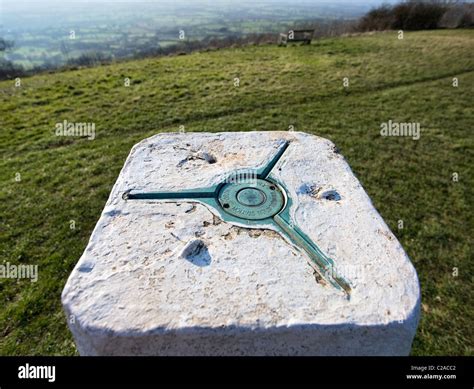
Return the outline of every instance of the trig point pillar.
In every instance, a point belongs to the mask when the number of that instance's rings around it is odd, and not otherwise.
[[[405,252],[380,215],[343,157],[329,140],[307,134],[295,132],[243,132],[239,133],[163,133],[147,139],[134,146],[116,182],[84,253],[69,277],[62,295],[63,306],[80,355],[409,355],[419,318],[420,291],[416,272]]]

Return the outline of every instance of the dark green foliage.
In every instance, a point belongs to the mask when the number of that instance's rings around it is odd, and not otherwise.
[[[443,27],[458,28],[463,28],[473,26],[473,21],[474,9],[472,4],[455,4],[448,2],[432,0],[428,1],[416,0],[402,2],[395,5],[383,5],[368,12],[360,21],[356,29],[360,31],[389,30],[418,30],[435,29]]]

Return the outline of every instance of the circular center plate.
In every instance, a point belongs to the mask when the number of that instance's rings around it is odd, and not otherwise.
[[[218,200],[225,212],[242,219],[249,220],[259,220],[268,218],[274,216],[283,208],[284,202],[284,197],[280,189],[273,183],[262,179],[258,179],[251,183],[245,182],[228,183],[224,186],[219,193]]]
[[[237,194],[237,201],[241,204],[248,206],[259,206],[265,202],[266,196],[264,192],[259,189],[253,188],[245,188],[240,190]]]

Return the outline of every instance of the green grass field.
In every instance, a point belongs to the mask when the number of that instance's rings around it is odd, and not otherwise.
[[[0,82],[0,144],[2,156],[0,170],[0,246],[2,262],[39,265],[39,281],[0,279],[0,355],[72,355],[77,354],[61,308],[60,295],[67,278],[81,255],[119,172],[132,146],[142,139],[159,132],[176,131],[184,124],[186,131],[227,131],[284,130],[293,124],[296,129],[332,139],[346,158],[376,206],[411,258],[418,272],[422,291],[422,317],[412,351],[412,355],[473,355],[473,223],[472,212],[474,120],[474,30],[405,33],[404,40],[398,40],[396,32],[321,40],[309,46],[252,46],[179,56],[126,62],[95,68],[46,74],[22,79],[22,87],[15,87],[13,81]],[[55,124],[63,121],[96,123],[96,140],[55,136]],[[401,122],[420,122],[421,139],[380,136],[380,124],[389,120]],[[343,77],[349,77],[349,88],[343,88]],[[131,78],[131,86],[124,87],[125,77]],[[459,87],[453,87],[453,77],[459,78]],[[240,87],[233,86],[235,77],[240,78]],[[404,228],[398,229],[398,220],[403,220]],[[453,181],[453,172],[458,174],[458,182]],[[460,273],[453,277],[453,267]]]

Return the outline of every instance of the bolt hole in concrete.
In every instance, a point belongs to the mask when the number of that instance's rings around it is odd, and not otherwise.
[[[326,190],[328,191],[323,191],[318,198],[321,198],[332,201],[337,201],[341,200],[341,196],[340,195],[337,191],[333,190]]]
[[[189,155],[178,163],[177,167],[181,167],[189,161],[200,160],[206,161],[207,163],[212,164],[216,163],[217,159],[212,155],[206,152],[200,152],[196,153],[194,152],[193,154]]]
[[[313,184],[303,184],[298,191],[299,194],[305,194],[320,200],[322,199],[332,201],[338,201],[342,199],[342,198],[338,191],[331,189],[322,189],[324,188]]]
[[[208,249],[206,245],[203,241],[199,239],[195,239],[188,242],[182,251],[180,256],[184,259],[195,265],[200,267],[209,266],[211,262],[211,257],[209,253]]]
[[[209,164],[213,164],[217,162],[216,158],[212,155],[206,152],[202,152],[198,154],[198,158],[202,159],[209,163]]]

